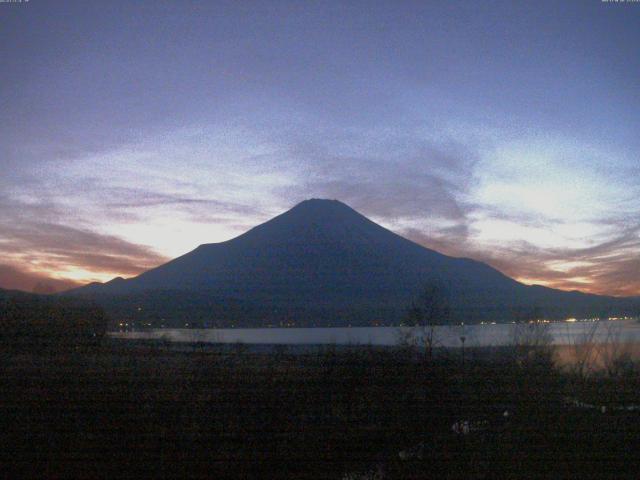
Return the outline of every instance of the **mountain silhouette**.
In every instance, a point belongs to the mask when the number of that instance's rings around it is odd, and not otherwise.
[[[229,241],[202,245],[184,255],[130,279],[117,278],[104,284],[94,283],[67,293],[93,296],[107,308],[119,305],[117,315],[125,315],[136,305],[143,305],[158,318],[184,319],[194,317],[206,320],[208,310],[213,324],[220,324],[212,317],[224,317],[224,304],[236,304],[235,315],[240,311],[255,318],[236,318],[236,324],[255,326],[285,321],[303,325],[397,323],[410,304],[430,282],[444,284],[452,307],[454,321],[506,320],[521,312],[536,310],[547,316],[599,314],[631,308],[630,303],[620,299],[523,285],[485,264],[471,259],[450,257],[416,244],[378,225],[338,200],[311,199]]]

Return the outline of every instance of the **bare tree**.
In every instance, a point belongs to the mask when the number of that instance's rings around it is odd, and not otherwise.
[[[598,351],[596,341],[596,334],[599,326],[599,322],[591,322],[584,327],[582,333],[575,335],[567,335],[570,339],[573,352],[573,363],[572,368],[574,373],[580,378],[584,379],[592,373],[597,355]]]
[[[519,309],[514,316],[516,322],[513,326],[511,332],[511,342],[514,348],[517,363],[530,365],[535,364],[551,364],[553,360],[554,349],[553,348],[553,337],[550,330],[550,324],[545,321],[541,318],[541,311],[538,307]]]
[[[624,341],[622,337],[622,324],[618,322],[606,322],[606,334],[605,341],[599,344],[600,348],[599,350],[600,358],[603,367],[609,376],[615,377],[622,376],[626,374],[633,374],[635,367],[632,357],[633,342],[628,341]]]
[[[425,351],[430,359],[433,357],[433,350],[436,342],[435,331],[437,326],[448,324],[450,319],[451,313],[448,289],[440,282],[436,281],[431,281],[424,288],[417,302],[414,302],[408,310],[405,323],[411,325],[420,330],[421,335],[415,339],[424,344]]]

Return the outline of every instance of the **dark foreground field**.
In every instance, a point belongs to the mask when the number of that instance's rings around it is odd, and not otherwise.
[[[380,350],[365,348],[338,351],[327,349],[303,355],[288,355],[284,349],[270,354],[249,353],[241,346],[226,352],[171,352],[159,346],[107,344],[86,351],[45,349],[38,354],[4,349],[0,377],[0,467],[3,478],[182,478],[386,478],[637,478],[639,473],[640,410],[624,409],[637,402],[640,382],[633,368],[613,378],[588,379],[556,373],[544,355],[536,359],[511,352],[468,352],[464,366],[459,351],[442,354],[432,361],[412,349]]]

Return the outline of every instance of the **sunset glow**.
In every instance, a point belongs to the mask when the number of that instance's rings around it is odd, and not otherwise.
[[[131,277],[207,243],[225,241],[311,197],[339,199],[393,231],[443,253],[482,260],[521,282],[614,295],[640,295],[640,175],[639,164],[640,99],[635,88],[640,77],[639,30],[631,15],[597,2],[571,3],[539,2],[533,9],[543,22],[531,30],[532,5],[499,1],[490,17],[479,13],[474,2],[370,5],[361,16],[357,4],[305,5],[291,12],[281,5],[249,10],[233,3],[214,6],[170,3],[160,9],[147,2],[77,4],[34,1],[16,8],[3,8],[0,47],[3,60],[0,147],[0,287],[30,290],[43,281],[57,290],[88,282]]]

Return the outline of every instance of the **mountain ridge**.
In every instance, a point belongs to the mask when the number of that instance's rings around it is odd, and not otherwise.
[[[603,312],[620,307],[626,300],[620,302],[613,297],[561,291],[541,286],[528,286],[510,278],[491,266],[469,258],[447,256],[411,241],[375,223],[347,205],[336,200],[310,199],[226,242],[202,244],[192,251],[130,279],[114,279],[104,284],[89,285],[66,293],[110,298],[163,291],[182,292],[186,299],[189,292],[207,292],[211,298],[232,299],[263,307],[268,312],[292,309],[299,313],[303,309],[321,312],[313,315],[331,317],[334,324],[346,312],[358,311],[364,323],[380,318],[379,311],[394,311],[390,316],[397,323],[405,310],[429,281],[445,284],[452,299],[454,318],[470,321],[512,317],[515,311],[541,309],[551,317],[597,310]],[[323,318],[317,318],[312,324],[323,324]]]

